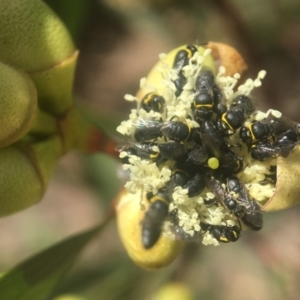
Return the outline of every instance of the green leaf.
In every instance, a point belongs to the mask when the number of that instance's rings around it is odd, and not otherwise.
[[[46,0],[45,2],[53,9],[62,20],[65,24],[69,31],[75,41],[78,41],[85,25],[85,23],[89,16],[91,11],[93,10],[95,6],[94,1],[78,0],[72,0],[72,3],[68,0]]]
[[[82,250],[105,226],[109,222],[109,218],[106,222],[90,230],[67,239],[45,250],[22,263],[6,273],[0,279],[0,298],[7,300],[44,300],[53,288],[72,264]]]
[[[96,154],[98,155],[88,156],[86,160],[88,164],[89,171],[91,176],[89,178],[93,186],[97,190],[97,194],[100,194],[101,205],[105,205],[105,210],[111,205],[111,201],[116,197],[120,190],[123,184],[118,175],[117,170],[121,163],[117,160],[104,154]]]
[[[123,138],[116,130],[117,126],[119,126],[122,121],[124,121],[125,115],[116,113],[117,112],[111,113],[107,112],[98,110],[93,110],[83,105],[84,99],[79,98],[75,98],[76,103],[79,110],[83,117],[91,123],[97,127],[99,127],[107,134],[112,137],[116,137],[117,136]]]

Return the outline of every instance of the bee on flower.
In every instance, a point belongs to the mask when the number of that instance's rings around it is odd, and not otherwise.
[[[260,86],[267,72],[261,70],[255,79],[249,79],[239,86],[240,72],[228,74],[225,66],[218,66],[209,43],[205,46],[185,45],[175,49],[166,55],[160,55],[160,61],[152,70],[146,79],[141,80],[140,90],[137,97],[126,95],[126,99],[136,102],[137,108],[132,110],[128,120],[122,122],[117,131],[129,139],[138,151],[130,152],[123,148],[120,157],[126,162],[123,166],[124,170],[129,170],[129,178],[124,187],[138,200],[135,205],[142,212],[136,227],[141,251],[152,251],[163,237],[184,242],[201,242],[206,245],[215,245],[237,241],[242,236],[241,231],[246,227],[256,231],[263,227],[262,205],[274,194],[276,182],[276,158],[289,156],[294,150],[299,140],[299,126],[283,116],[279,112],[270,110],[266,114],[257,110],[257,100],[251,94],[254,89]],[[154,158],[143,155],[140,149],[149,149],[156,151]],[[242,72],[246,67],[241,67],[238,71]]]

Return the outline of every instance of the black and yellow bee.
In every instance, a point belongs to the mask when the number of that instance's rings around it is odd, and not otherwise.
[[[168,215],[169,206],[170,200],[168,196],[163,192],[158,192],[155,196],[151,193],[147,195],[147,198],[150,203],[148,210],[147,210],[141,223],[142,228],[141,231],[141,236],[143,247],[146,249],[150,249],[155,245],[159,238],[162,232],[162,226]]]
[[[165,139],[169,139],[175,141],[186,141],[193,137],[192,136],[193,130],[187,123],[179,121],[171,121],[153,120],[149,120],[139,119],[136,125],[136,129],[134,135],[135,140],[138,142],[142,142],[156,139],[163,136]]]

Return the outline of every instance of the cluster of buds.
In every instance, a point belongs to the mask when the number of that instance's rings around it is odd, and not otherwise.
[[[255,80],[249,79],[238,87],[238,82],[246,66],[240,55],[231,47],[214,43],[209,43],[204,45],[186,45],[173,50],[168,54],[160,55],[160,61],[152,70],[146,79],[141,79],[141,88],[136,97],[128,95],[124,99],[137,102],[137,108],[132,110],[128,120],[121,123],[117,130],[131,140],[121,150],[120,156],[129,179],[125,186],[128,192],[121,194],[117,210],[119,231],[129,254],[136,263],[146,268],[156,268],[169,263],[177,254],[184,242],[201,242],[206,245],[233,242],[237,241],[241,235],[241,230],[247,227],[253,230],[260,230],[263,225],[263,208],[278,209],[280,201],[272,199],[277,194],[278,172],[278,161],[288,162],[298,151],[297,147],[299,135],[298,125],[277,111],[270,110],[266,113],[258,111],[256,101],[251,95],[253,88],[260,86],[266,72],[261,70]]]
[[[0,216],[5,216],[26,208],[40,201],[47,188],[48,183],[58,159],[72,148],[85,148],[87,141],[85,137],[91,128],[80,115],[74,107],[72,89],[75,67],[78,53],[67,30],[61,21],[45,3],[39,0],[2,0],[0,12],[0,100],[1,122],[0,145],[0,188],[1,192],[0,209]]]

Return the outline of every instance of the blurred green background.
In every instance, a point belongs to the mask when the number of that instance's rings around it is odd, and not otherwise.
[[[147,74],[158,58],[158,53],[167,52],[184,43],[202,43],[208,41],[224,42],[233,46],[241,52],[249,66],[248,76],[254,78],[258,71],[263,69],[267,71],[262,87],[255,91],[260,109],[265,110],[271,108],[279,110],[296,121],[300,121],[300,0],[212,0],[208,1],[192,0],[47,0],[48,5],[59,15],[69,29],[80,52],[74,88],[74,92],[78,103],[90,118],[109,133],[113,133],[116,125],[127,116],[131,107],[123,98],[126,93],[135,94],[139,86],[139,79]],[[180,281],[188,286],[196,299],[218,300],[261,299],[298,299],[300,294],[300,261],[299,257],[300,241],[300,207],[295,207],[284,212],[265,214],[265,226],[261,232],[244,232],[238,243],[225,244],[219,247],[205,247],[201,245],[189,245],[185,251],[171,266],[156,272],[148,272],[140,269],[131,262],[119,240],[115,222],[111,222],[104,232],[88,247],[66,278],[56,289],[50,299],[64,293],[78,294],[85,299],[151,299],[151,295],[162,286],[171,281]],[[119,178],[120,166],[116,161],[104,155],[84,156],[78,153],[71,153],[62,159],[56,170],[49,189],[41,203],[23,212],[0,220],[0,271],[4,271],[29,256],[72,234],[89,228],[103,220],[109,209],[111,202],[123,183]]]

